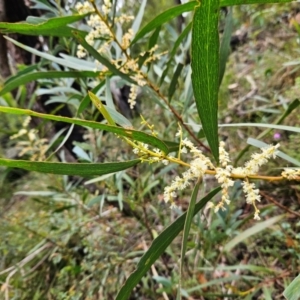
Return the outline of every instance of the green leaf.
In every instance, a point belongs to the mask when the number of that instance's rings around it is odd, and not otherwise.
[[[276,216],[269,219],[265,221],[255,223],[255,225],[251,227],[240,233],[225,245],[224,246],[223,250],[226,252],[230,252],[236,245],[243,241],[247,239],[251,236],[271,227],[274,224],[281,220],[284,216],[285,215],[279,215],[281,216]]]
[[[201,177],[197,182],[193,190],[193,191],[186,215],[183,233],[182,244],[181,249],[180,270],[180,276],[178,288],[177,297],[179,299],[181,299],[181,293],[182,283],[181,285],[183,273],[184,258],[186,253],[188,238],[192,222],[194,215],[195,206],[198,193],[202,181]]]
[[[64,122],[78,125],[85,126],[92,128],[106,131],[138,141],[148,144],[163,151],[165,154],[169,154],[169,150],[164,142],[153,136],[142,132],[130,129],[107,125],[92,121],[88,121],[75,118],[70,118],[48,114],[44,114],[36,112],[31,110],[7,107],[0,106],[0,112],[15,114],[22,115],[28,115],[45,119]]]
[[[286,299],[291,300],[296,300],[300,299],[300,273],[289,285],[284,291],[283,294]]]
[[[184,213],[174,222],[168,227],[154,240],[149,248],[138,263],[137,268],[129,277],[123,286],[118,293],[116,300],[127,300],[129,297],[133,289],[138,283],[144,275],[151,267],[154,262],[163,254],[166,248],[167,248],[180,232],[183,229],[187,213]],[[194,211],[194,216],[205,206],[207,202],[217,194],[221,190],[220,186],[212,191],[199,201],[195,206]]]
[[[15,40],[6,36],[4,36],[5,38],[14,44],[27,51],[33,54],[46,59],[47,60],[54,62],[66,67],[81,71],[94,71],[97,65],[93,62],[91,62],[79,59],[72,57],[72,60],[70,60],[70,57],[63,59],[44,52],[38,50],[34,48],[30,47],[18,42]]]
[[[138,32],[133,40],[132,39],[131,46],[148,33],[165,23],[178,16],[185,12],[192,11],[197,4],[197,1],[193,1],[177,6],[176,6],[167,10],[160,14],[147,24]]]
[[[132,80],[129,75],[123,73],[113,65],[110,61],[105,58],[94,48],[87,43],[85,39],[85,35],[78,31],[73,30],[73,35],[79,44],[81,44],[90,55],[91,55],[98,61],[105,66],[110,70],[112,74],[117,75],[129,82],[134,84],[134,82],[133,78]]]
[[[102,175],[111,173],[127,169],[134,166],[140,162],[140,160],[133,160],[124,162],[110,163],[72,163],[50,162],[36,162],[32,161],[18,160],[4,159],[0,158],[0,165],[3,166],[13,168],[17,168],[44,173],[58,174],[63,175],[75,175],[79,176],[86,177],[97,175]]]
[[[149,39],[148,46],[148,50],[149,50],[154,47],[157,43],[159,36],[159,34],[161,30],[161,26],[158,26]]]
[[[220,64],[219,75],[219,84],[220,86],[225,72],[226,66],[227,61],[231,51],[230,45],[231,37],[233,29],[233,23],[232,10],[230,7],[229,10],[225,20],[225,26],[223,35],[220,47],[220,59],[219,66]]]
[[[127,128],[133,129],[133,126],[131,122],[124,116],[114,109],[111,108],[106,105],[103,105],[106,110],[115,123],[120,126],[124,128],[129,129]]]
[[[81,100],[81,102],[77,112],[77,115],[81,114],[86,108],[89,104],[90,102],[90,98],[88,94]],[[90,91],[95,94],[106,84],[106,80],[103,80],[95,87]]]
[[[0,31],[3,33],[16,33],[28,35],[35,35],[64,37],[72,37],[72,32],[73,28],[66,26],[67,25],[75,22],[81,20],[87,16],[87,14],[83,15],[78,15],[52,18],[40,23],[36,24],[27,23],[23,22],[15,23],[8,23],[0,22]]]
[[[170,152],[177,152],[179,149],[179,143],[175,142],[169,141],[164,140],[163,142],[166,144],[169,149]]]
[[[102,103],[97,97],[96,95],[89,91],[88,92],[89,96],[91,100],[93,103],[103,116],[105,118],[109,125],[116,126],[116,124]]]
[[[219,161],[218,128],[218,100],[219,78],[219,35],[218,28],[219,6],[219,0],[204,0],[200,5],[196,7],[193,20],[192,39],[192,47],[191,51],[192,55],[192,81],[195,99],[198,112],[204,132],[210,147],[213,155],[217,162]]]
[[[238,5],[256,4],[276,3],[283,3],[292,2],[295,0],[220,0],[220,7]]]
[[[177,51],[177,50],[181,43],[184,39],[189,33],[192,27],[192,22],[190,22],[185,28],[179,36],[175,42],[172,50],[169,56],[169,59],[163,72],[160,81],[160,85],[163,83],[164,79],[166,76],[170,67],[172,61]]]
[[[98,76],[98,73],[91,71],[80,71],[82,72],[76,71],[43,71],[39,72],[35,72],[16,77],[16,78],[5,83],[4,87],[0,92],[0,96],[22,85],[24,85],[32,81],[47,78],[45,79],[56,78],[81,78],[94,77]]]
[[[182,70],[184,66],[182,63],[178,63],[178,64],[175,71],[170,84],[168,91],[168,101],[171,102],[171,100],[176,90],[177,82],[178,84],[178,79]]]
[[[147,2],[147,0],[143,0],[141,4],[140,5],[139,11],[138,12],[134,19],[134,21],[132,25],[132,29],[135,34],[136,31],[137,33],[139,29],[143,18],[145,9]]]
[[[266,124],[264,123],[232,123],[230,124],[219,124],[219,127],[258,127],[275,129],[287,131],[293,132],[300,133],[300,127],[289,126],[285,125]]]

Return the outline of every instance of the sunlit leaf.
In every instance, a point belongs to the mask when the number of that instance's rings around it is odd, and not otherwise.
[[[151,21],[144,26],[136,35],[134,39],[132,40],[131,45],[132,45],[147,34],[148,33],[165,23],[180,15],[185,12],[192,11],[197,4],[197,1],[192,1],[190,2],[176,6],[167,10],[160,14]]]
[[[116,126],[116,124],[102,103],[98,98],[96,95],[89,91],[88,93],[91,100],[96,107],[101,113],[103,116],[107,121],[109,125]]]
[[[28,35],[32,35],[39,36],[37,35],[47,36],[68,37],[72,37],[72,28],[65,25],[67,25],[81,20],[87,16],[87,14],[83,15],[75,15],[71,16],[57,17],[45,20],[45,21],[41,20],[41,22],[36,24],[28,23],[24,22],[12,23],[8,23],[0,22],[0,32],[5,33],[16,33]]]
[[[132,29],[134,32],[134,33],[138,32],[139,29],[144,15],[144,11],[147,3],[147,0],[143,0],[141,4],[140,5],[139,10],[136,16],[132,25]]]
[[[283,293],[284,297],[288,300],[299,300],[300,298],[300,273],[291,283],[284,291]]]
[[[15,114],[20,115],[27,115],[55,121],[59,121],[78,125],[85,126],[92,128],[106,131],[118,134],[118,135],[122,136],[151,145],[156,148],[160,149],[162,151],[166,154],[168,154],[169,150],[165,143],[157,138],[151,135],[138,131],[130,129],[107,125],[92,121],[88,121],[75,118],[70,118],[48,114],[44,114],[36,112],[31,110],[7,107],[0,106],[0,112]]]
[[[216,160],[218,163],[219,157],[218,132],[218,100],[219,78],[219,35],[218,28],[219,6],[219,0],[211,0],[209,1],[202,1],[195,9],[192,32],[192,47],[191,51],[192,55],[192,80],[195,99],[198,112],[207,141]]]
[[[58,174],[65,175],[75,175],[85,177],[107,174],[127,169],[134,166],[140,162],[140,160],[135,160],[122,162],[112,163],[72,163],[50,162],[40,162],[20,160],[16,160],[6,159],[0,158],[0,165],[3,166],[13,168],[17,168],[44,173]]]

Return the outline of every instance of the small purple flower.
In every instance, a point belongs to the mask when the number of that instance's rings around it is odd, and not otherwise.
[[[277,132],[275,133],[274,133],[273,137],[275,140],[279,140],[281,138],[281,134]]]

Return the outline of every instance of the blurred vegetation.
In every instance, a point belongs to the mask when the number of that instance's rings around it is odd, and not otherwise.
[[[191,189],[182,192],[177,209],[171,210],[163,201],[163,189],[184,168],[171,165],[142,164],[130,169],[86,181],[78,177],[41,174],[0,167],[0,299],[113,299],[155,237],[187,209]],[[184,299],[283,299],[282,292],[299,273],[300,249],[299,218],[300,194],[299,185],[291,183],[260,183],[263,199],[259,205],[263,222],[253,220],[251,208],[245,202],[240,185],[237,181],[231,194],[232,203],[227,210],[216,213],[206,209],[194,218],[189,237],[183,272]],[[219,97],[219,123],[273,123],[299,95],[300,88],[299,57],[299,15],[297,4],[259,5],[233,7],[234,34],[238,40],[229,58]],[[175,299],[179,276],[180,234],[133,291],[130,299]],[[130,147],[112,134],[104,134],[97,130],[87,129],[83,141],[73,143],[77,159],[84,162],[127,160],[136,158]],[[172,102],[173,106],[181,112],[185,122],[198,123],[198,115],[190,93],[189,37],[183,41],[169,70],[169,81],[178,61],[185,62]],[[26,118],[2,114],[0,120],[1,157],[17,157],[20,152],[18,145],[29,146],[30,150],[21,157],[29,159],[35,154],[40,154],[40,148],[34,149],[33,142],[27,134],[11,139],[21,127]],[[145,89],[140,96],[140,111],[146,120],[151,120],[161,139],[173,141],[177,128],[175,117]],[[227,142],[232,160],[236,159],[246,144],[247,137],[256,137],[265,129],[254,127],[226,128],[220,128],[220,134]],[[25,86],[0,98],[1,103],[18,103],[19,107],[30,108],[43,92],[41,88],[51,90],[53,101],[56,95],[51,89],[57,85],[71,87],[73,83],[65,79],[40,81],[28,104],[24,104]],[[280,142],[282,151],[299,161],[299,135],[273,129],[263,138],[266,143]],[[158,42],[161,52],[170,49],[178,36],[177,20],[161,28]],[[49,156],[63,140],[63,135],[52,141],[46,132],[52,125],[43,123],[33,127],[39,129],[35,133],[38,140],[44,139],[49,147],[45,155]],[[64,51],[74,54],[77,46],[73,40],[50,38],[47,43],[50,52]],[[144,23],[171,6],[169,1],[148,1]],[[163,57],[149,69],[149,77],[158,82],[167,59]],[[61,105],[67,105],[74,112],[79,102],[75,92],[68,90]],[[284,125],[299,126],[299,109],[295,109],[284,121]],[[270,175],[278,168],[287,166],[288,162],[279,159],[269,164],[264,171]],[[136,15],[140,3],[128,4],[125,0],[123,10]],[[200,195],[205,195],[215,184],[214,179],[206,179]],[[90,83],[85,78],[76,81],[80,87],[78,93],[83,94]],[[85,110],[85,119],[96,119],[97,115],[92,107]],[[138,114],[131,121],[135,129],[144,129]],[[134,49],[137,53],[146,49],[146,39]],[[63,15],[69,13],[60,2],[55,1]],[[275,220],[280,215],[281,219],[267,227],[265,222]],[[221,12],[221,28],[226,14]],[[240,160],[245,161],[250,158],[246,153]],[[167,85],[160,90],[167,95]],[[19,72],[25,65],[17,65]],[[60,152],[60,157],[63,162],[65,157]]]

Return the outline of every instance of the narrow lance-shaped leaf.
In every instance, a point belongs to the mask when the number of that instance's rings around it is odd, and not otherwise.
[[[183,229],[186,217],[186,212],[168,227],[153,241],[151,245],[147,251],[143,256],[139,262],[137,268],[129,277],[123,286],[118,293],[116,300],[127,300],[129,297],[133,289],[138,283],[145,274],[151,267],[156,260],[163,254],[166,248],[167,248],[180,232]],[[213,190],[198,202],[195,206],[193,215],[195,215],[205,206],[207,202],[217,194],[222,188],[219,187]]]
[[[90,98],[88,94],[86,94],[86,96],[82,99],[79,107],[77,113],[77,115],[81,114],[86,108],[89,104],[90,102]],[[104,80],[103,80],[95,87],[90,91],[95,94],[105,85],[106,81]]]
[[[232,8],[229,8],[229,10],[225,20],[225,26],[223,35],[220,47],[220,58],[219,67],[220,65],[219,74],[219,85],[221,85],[224,74],[225,74],[226,64],[231,51],[230,44],[233,27],[233,25]]]
[[[185,12],[192,11],[197,4],[197,1],[192,1],[187,3],[173,7],[165,11],[157,16],[151,21],[144,26],[136,35],[134,39],[132,40],[131,45],[135,43],[140,39],[153,30],[165,23],[180,15]]]
[[[300,105],[300,102],[297,98],[290,103],[288,107],[282,115],[278,117],[274,123],[276,125],[281,124],[285,119],[287,117]],[[235,160],[234,165],[236,166],[238,162],[250,148],[250,145],[247,145],[239,154]],[[273,128],[269,128],[261,132],[257,137],[257,139],[261,139],[268,134],[269,134],[272,129]],[[291,128],[296,128],[294,127],[293,127]],[[300,130],[299,131],[300,133]]]
[[[32,161],[18,160],[4,159],[0,158],[0,166],[24,169],[30,171],[34,171],[44,173],[79,176],[85,177],[108,174],[120,171],[134,166],[140,162],[140,160],[134,160],[122,162],[112,163],[72,163],[50,162],[36,162]]]
[[[256,4],[276,3],[283,3],[292,2],[295,0],[220,0],[220,5],[221,7],[237,5],[241,5]]]
[[[0,31],[3,33],[16,33],[28,35],[33,35],[37,36],[38,35],[47,36],[68,37],[72,37],[72,28],[65,25],[71,24],[84,18],[88,15],[86,14],[84,15],[78,15],[52,18],[40,23],[36,24],[27,23],[23,22],[15,23],[0,23]]]
[[[202,124],[203,130],[216,160],[218,162],[219,158],[218,145],[218,102],[219,76],[219,34],[218,30],[219,0],[203,0],[196,8],[194,13],[192,33],[192,65],[192,81],[195,99],[198,112]]]
[[[25,45],[21,43],[20,43],[13,39],[7,36],[4,36],[5,38],[14,44],[23,49],[33,54],[46,59],[47,60],[54,62],[66,67],[81,71],[94,71],[96,66],[95,62],[84,61],[80,59],[77,59],[73,58],[72,61],[69,59],[63,59],[36,49]]]
[[[171,102],[171,100],[176,90],[176,87],[178,83],[178,79],[182,70],[184,66],[182,63],[179,63],[177,66],[171,81],[168,91],[168,101]]]
[[[91,100],[96,107],[104,117],[107,121],[109,125],[116,126],[118,125],[124,128],[129,129],[133,129],[132,123],[121,114],[113,108],[103,104],[99,98],[93,93],[89,90],[88,94]]]
[[[61,78],[81,78],[94,77],[98,76],[98,72],[88,71],[80,71],[82,72],[76,71],[42,71],[40,72],[35,72],[27,74],[17,77],[14,79],[5,84],[3,88],[0,92],[0,96],[22,85],[24,85],[28,83],[29,82],[40,79]]]
[[[186,215],[186,216],[183,233],[182,243],[181,250],[180,271],[180,275],[178,288],[177,295],[177,299],[181,299],[181,293],[183,270],[184,258],[186,253],[188,238],[192,222],[194,215],[195,206],[198,193],[202,180],[202,178],[199,178],[193,190],[193,191]]]
[[[284,291],[283,293],[284,297],[288,300],[296,300],[300,299],[300,287],[299,289],[300,283],[300,273],[290,284]]]
[[[106,119],[109,125],[116,126],[116,124],[102,103],[97,97],[96,95],[89,91],[88,93],[91,100],[96,107],[101,113],[105,119]]]
[[[165,143],[159,139],[151,135],[138,131],[130,129],[107,125],[92,121],[88,121],[75,118],[70,118],[48,114],[44,114],[36,112],[31,110],[7,107],[0,106],[0,112],[22,115],[27,115],[55,121],[59,121],[77,125],[86,126],[92,128],[106,131],[110,132],[138,141],[148,144],[163,151],[165,154],[169,154],[169,150]]]

